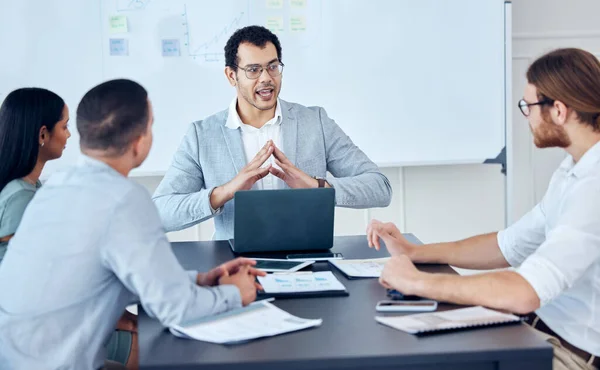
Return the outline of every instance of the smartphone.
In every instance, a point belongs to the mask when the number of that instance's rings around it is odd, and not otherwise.
[[[430,300],[408,301],[387,300],[385,301],[379,301],[376,306],[376,311],[381,312],[404,312],[427,311],[435,311],[438,305],[437,301]]]
[[[394,289],[387,289],[387,295],[389,299],[394,300],[401,300],[405,301],[409,300],[412,301],[417,300],[421,300],[421,297],[414,295],[405,295],[401,293]]]
[[[333,259],[343,259],[343,255],[340,253],[306,253],[302,254],[291,254],[286,257],[288,260],[301,261],[325,261]]]

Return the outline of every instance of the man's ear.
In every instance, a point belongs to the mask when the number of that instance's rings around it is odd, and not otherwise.
[[[142,139],[142,137],[141,135],[135,139],[131,144],[131,148],[133,156],[136,158],[139,156]]]
[[[551,109],[551,117],[553,122],[559,125],[564,125],[567,121],[571,112],[565,104],[559,100],[555,100]]]
[[[224,71],[226,76],[230,84],[230,85],[235,87],[237,84],[236,71],[232,68],[228,66],[226,66]]]

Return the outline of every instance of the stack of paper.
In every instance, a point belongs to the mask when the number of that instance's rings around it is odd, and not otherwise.
[[[402,331],[413,334],[425,334],[453,330],[516,323],[521,322],[520,318],[511,314],[507,314],[479,306],[440,312],[417,314],[402,316],[397,316],[375,317],[376,321],[383,324]]]
[[[337,268],[349,278],[373,278],[380,277],[382,271],[385,264],[390,258],[365,259],[355,259],[333,260],[328,261]]]
[[[318,326],[322,323],[321,319],[314,320],[299,318],[288,313],[265,301],[260,301],[246,307],[179,326],[170,327],[170,330],[174,335],[219,344],[235,344],[263,337],[268,337]]]

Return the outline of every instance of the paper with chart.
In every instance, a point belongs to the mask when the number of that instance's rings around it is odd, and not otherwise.
[[[284,293],[301,293],[310,292],[333,291],[346,291],[344,285],[335,277],[331,271],[322,271],[320,272],[304,272],[284,274],[278,273],[269,274],[264,277],[258,277],[259,282],[263,286],[265,293],[271,294]]]
[[[514,315],[504,313],[479,306],[471,307],[440,312],[418,314],[402,316],[381,316],[375,317],[376,321],[393,328],[413,334],[423,333],[447,330],[467,328],[501,324],[519,322],[520,318]]]
[[[294,316],[268,302],[257,302],[245,307],[184,325],[171,327],[170,331],[175,335],[218,344],[233,344],[263,337],[268,337],[322,325],[322,319],[306,319]]]
[[[369,259],[355,259],[333,260],[328,261],[349,277],[366,278],[372,277],[373,278],[379,278],[385,264],[389,259],[389,257],[385,258]]]

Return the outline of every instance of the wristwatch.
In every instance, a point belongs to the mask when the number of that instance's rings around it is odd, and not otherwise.
[[[325,187],[326,179],[322,177],[318,177],[317,176],[313,177],[318,181],[318,188],[323,188]]]

